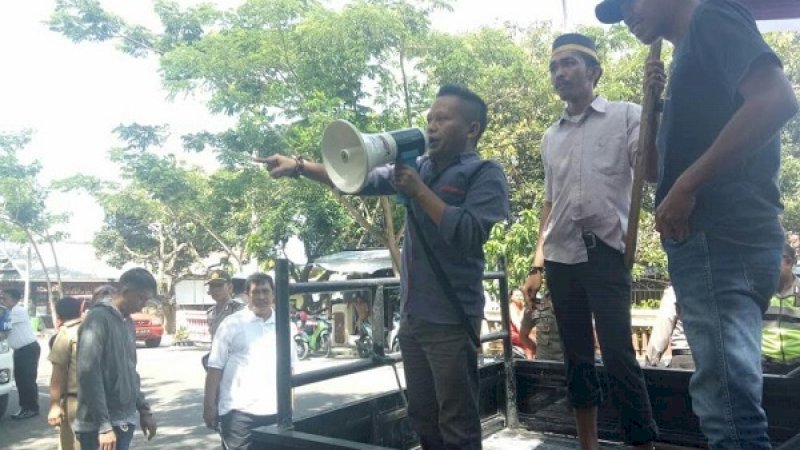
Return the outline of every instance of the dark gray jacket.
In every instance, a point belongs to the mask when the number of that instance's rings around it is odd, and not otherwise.
[[[110,303],[110,298],[97,303],[88,313],[78,331],[77,362],[78,408],[73,428],[76,432],[106,431],[117,425],[134,422],[137,417],[137,411],[149,408],[140,387],[140,379],[136,369],[135,327],[130,319],[123,317],[120,311]]]

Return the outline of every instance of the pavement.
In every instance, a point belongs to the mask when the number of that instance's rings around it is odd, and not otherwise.
[[[205,373],[200,362],[201,357],[207,352],[207,348],[172,346],[170,337],[166,337],[159,348],[148,349],[140,345],[138,351],[138,366],[143,388],[152,406],[158,425],[157,436],[149,443],[138,429],[131,449],[157,449],[171,450],[220,448],[218,436],[202,424],[202,408]],[[397,384],[392,368],[384,367],[302,387],[296,390],[295,415],[300,416],[321,411],[369,396],[397,389]],[[51,365],[47,359],[48,349],[46,336],[39,339],[42,350],[38,375],[40,416],[19,422],[8,418],[19,409],[16,390],[12,391],[7,413],[0,419],[0,449],[19,450],[36,450],[57,448],[57,430],[48,426],[46,417],[49,409],[49,384]],[[297,373],[354,361],[346,358],[312,358],[298,363]]]

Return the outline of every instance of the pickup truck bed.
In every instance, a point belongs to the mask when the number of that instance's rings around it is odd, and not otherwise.
[[[573,417],[565,398],[563,366],[558,362],[514,361],[514,369],[519,427],[507,428],[504,363],[489,363],[480,368],[481,385],[480,400],[485,450],[550,450],[577,449]],[[400,395],[396,391],[340,406],[336,409],[311,416],[295,418],[292,431],[282,430],[275,426],[261,428],[256,431],[256,441],[265,448],[350,450],[413,449],[418,445],[408,422]],[[691,411],[691,401],[688,393],[689,371],[662,369],[645,369],[645,375],[656,421],[660,429],[662,448],[679,449],[703,448],[704,442],[696,417]],[[800,433],[800,415],[796,415],[796,405],[800,404],[800,377],[766,375],[765,380],[764,406],[770,419],[770,436],[776,448]],[[605,442],[603,449],[623,448],[616,426],[616,414],[607,402],[601,406],[599,414],[599,435]],[[600,366],[601,379],[604,372]]]

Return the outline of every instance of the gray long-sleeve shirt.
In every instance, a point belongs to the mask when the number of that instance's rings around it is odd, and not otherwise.
[[[150,409],[140,388],[140,379],[136,369],[135,328],[130,318],[125,318],[109,299],[105,299],[94,306],[87,314],[78,332],[77,361],[78,396],[78,408],[72,430],[77,432],[108,431],[114,426],[137,423],[137,410]]]
[[[506,178],[501,166],[493,161],[481,160],[477,152],[464,152],[448,167],[437,167],[427,155],[418,159],[417,169],[423,181],[447,206],[440,224],[436,225],[415,201],[410,205],[428,243],[454,288],[466,315],[475,318],[483,317],[484,298],[482,280],[485,263],[483,248],[493,225],[507,219],[509,212],[509,199]],[[413,227],[409,224],[405,230],[401,276],[402,311],[404,315],[411,315],[432,323],[447,324],[460,324],[459,317],[450,305],[439,282],[430,267],[423,248]],[[389,195],[396,192],[392,182],[394,166],[388,165],[373,169],[360,195]]]

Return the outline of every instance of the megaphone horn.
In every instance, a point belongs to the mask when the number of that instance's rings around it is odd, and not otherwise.
[[[427,137],[423,130],[416,128],[410,128],[375,134],[364,134],[359,132],[355,126],[345,120],[336,120],[327,126],[323,134],[322,145],[323,164],[331,181],[340,191],[350,194],[356,194],[364,187],[370,171],[378,166],[394,162],[400,162],[415,167],[416,158],[424,153],[427,147]]]

